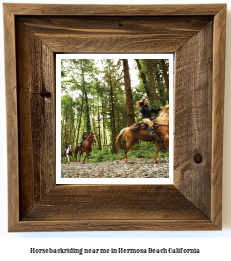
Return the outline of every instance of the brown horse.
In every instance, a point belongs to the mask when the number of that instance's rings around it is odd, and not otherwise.
[[[92,147],[92,143],[97,141],[96,138],[96,137],[95,133],[91,133],[88,137],[84,144],[85,145],[78,146],[78,142],[76,145],[75,154],[76,160],[77,162],[77,156],[79,151],[80,153],[79,157],[79,161],[80,163],[81,154],[82,156],[83,152],[86,152],[86,155],[85,155],[83,163],[85,163],[85,160],[87,156],[88,162],[89,164],[89,153]]]
[[[169,147],[169,105],[165,106],[164,106],[162,111],[159,116],[156,120],[158,124],[161,124],[155,130],[156,133],[154,141],[153,138],[149,135],[147,128],[146,130],[136,131],[132,131],[131,132],[130,127],[125,128],[121,130],[115,142],[117,150],[120,150],[120,146],[121,140],[122,140],[124,136],[126,141],[125,154],[121,159],[125,158],[125,161],[128,162],[127,157],[127,152],[137,143],[141,140],[144,141],[149,142],[153,141],[157,142],[156,152],[154,156],[154,160],[157,164],[158,162],[157,157],[160,150],[163,142],[165,142],[166,146]]]

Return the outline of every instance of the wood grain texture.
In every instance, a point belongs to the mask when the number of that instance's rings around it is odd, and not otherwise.
[[[174,144],[174,183],[179,190],[199,209],[210,218],[211,188],[211,155],[212,125],[211,119],[212,115],[212,69],[213,47],[212,43],[213,31],[213,23],[211,22],[201,30],[176,52],[176,67],[175,90],[175,129],[174,133],[175,137]],[[196,154],[202,155],[202,162],[198,164],[193,160]]]
[[[212,201],[211,208],[211,219],[218,227],[222,226],[222,178],[223,142],[223,136],[224,114],[224,100],[225,78],[225,58],[226,22],[226,14],[227,10],[226,5],[214,18],[213,56],[213,92],[212,123],[213,127],[212,136],[212,155],[211,178],[212,192],[211,197]]]
[[[73,15],[80,16],[175,16],[188,15],[186,16],[199,15],[203,16],[210,15],[214,15],[218,13],[222,8],[225,4],[212,4],[170,5],[69,5],[47,4],[25,4],[5,3],[4,5],[14,12],[15,15],[54,15],[69,16]]]
[[[147,53],[160,52],[174,52],[184,43],[205,26],[208,22],[212,20],[212,16],[198,17],[193,16],[189,18],[185,16],[181,17],[138,17],[134,18],[130,17],[75,17],[20,17],[19,19],[27,27],[45,44],[52,50],[57,53],[61,53],[65,49],[66,52],[83,52],[97,53],[101,52],[118,53],[138,53],[143,52]],[[142,40],[142,46],[140,43]]]
[[[96,185],[58,185],[45,196],[28,214],[19,225],[12,229],[12,231],[18,231],[26,229],[28,231],[41,231],[41,229],[47,231],[71,231],[76,230],[81,231],[112,230],[110,231],[121,230],[191,230],[197,229],[206,230],[217,229],[211,221],[205,216],[172,185]]]
[[[18,149],[8,154],[8,158],[15,161],[9,168],[9,206],[9,231],[78,231],[109,230],[221,230],[221,167],[222,157],[216,153],[221,151],[223,125],[218,125],[218,119],[223,116],[223,102],[222,98],[224,85],[224,45],[225,5],[122,6],[112,6],[44,5],[4,4],[5,44],[6,63],[7,115],[8,126],[13,126],[8,132],[8,143]],[[55,52],[65,52],[130,52],[176,52],[176,125],[175,132],[174,185],[169,186],[159,185],[85,185],[55,186]],[[193,160],[195,153],[202,153],[202,163],[196,164]],[[17,53],[17,63],[15,57],[15,49]],[[17,74],[17,92],[15,90]],[[123,25],[118,27],[118,21]],[[18,150],[21,156],[18,160]],[[15,48],[15,34],[17,39]]]
[[[77,186],[65,185],[58,185],[43,198],[22,221],[31,221],[36,220],[40,221],[59,220],[161,220],[159,219],[168,220],[205,220],[209,219],[206,217],[172,185],[113,185],[81,185]]]
[[[55,170],[56,166],[55,161],[55,104],[54,99],[55,95],[54,86],[54,53],[46,46],[23,24],[16,20],[17,44],[18,97],[19,123],[20,162],[20,218],[26,215],[43,196],[47,194],[49,190],[55,186]]]
[[[19,177],[19,156],[18,151],[19,147],[18,142],[18,127],[17,94],[16,71],[16,64],[15,41],[15,33],[14,14],[7,8],[3,5],[4,25],[4,35],[5,57],[5,77],[6,99],[6,109],[7,131],[7,157],[8,179],[8,213],[9,217],[8,224],[8,228],[11,229],[19,220],[19,191],[18,187]]]
[[[219,230],[211,221],[207,220],[157,220],[130,220],[132,221],[124,220],[83,220],[79,221],[71,220],[63,220],[61,221],[22,221],[16,224],[9,232],[35,232],[48,231],[52,232],[61,231],[141,231],[167,231],[195,231],[202,230],[204,231]]]

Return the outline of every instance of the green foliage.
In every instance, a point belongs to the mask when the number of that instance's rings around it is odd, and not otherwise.
[[[154,143],[139,142],[142,144],[140,146],[136,146],[139,148],[137,150],[135,146],[134,146],[132,150],[128,152],[128,158],[138,158],[153,159],[156,149],[156,144]],[[168,151],[162,152],[164,151],[160,151],[158,154],[158,157],[169,157]]]
[[[155,154],[156,146],[154,143],[149,144],[143,142],[142,147],[138,145],[133,147],[133,149],[128,151],[128,158],[134,158],[153,159]],[[121,150],[115,154],[112,153],[112,146],[108,146],[108,147],[97,153],[92,152],[89,158],[90,162],[100,162],[118,160],[124,155],[124,150]],[[169,157],[169,155],[167,151],[163,152],[162,150],[158,155],[159,159],[161,157]]]

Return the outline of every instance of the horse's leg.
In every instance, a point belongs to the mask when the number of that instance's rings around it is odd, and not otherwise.
[[[87,156],[86,157],[87,154],[85,154],[83,163],[85,164],[85,160]],[[81,156],[83,154],[83,150],[82,152]],[[86,151],[84,152],[86,153]]]
[[[160,142],[157,142],[156,152],[154,156],[154,161],[158,164],[159,163],[157,159],[158,153],[159,152],[161,148],[162,142],[158,141]]]
[[[165,140],[165,143],[168,148],[169,148],[169,138],[168,136]]]
[[[121,159],[125,158],[125,162],[129,163],[127,159],[127,154],[129,150],[130,149],[140,140],[136,139],[132,139],[134,140],[130,139],[127,139],[126,141],[125,154]]]
[[[86,156],[88,160],[88,164],[89,162],[89,158],[88,151],[86,151]]]
[[[86,155],[85,154],[83,164],[85,164]]]
[[[166,148],[169,148],[169,135],[167,134],[165,134],[163,138],[164,138],[164,141],[166,145]]]
[[[78,151],[79,158],[79,162],[80,162],[81,156],[83,152],[82,151]]]
[[[80,151],[79,156],[79,163],[82,155],[83,155],[83,151]]]

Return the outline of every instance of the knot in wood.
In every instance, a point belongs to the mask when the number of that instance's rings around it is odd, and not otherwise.
[[[194,155],[194,159],[195,163],[200,164],[202,161],[202,155],[198,153]]]
[[[52,96],[50,92],[48,92],[45,90],[44,90],[40,93],[41,97],[51,99],[51,95]]]

